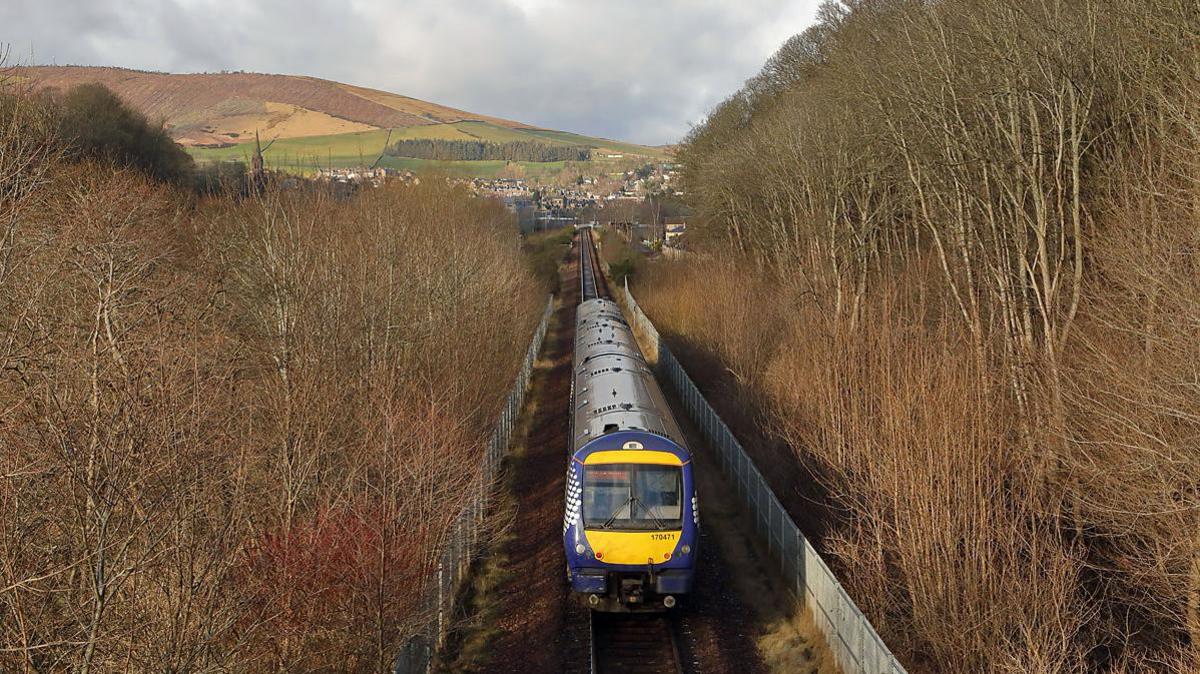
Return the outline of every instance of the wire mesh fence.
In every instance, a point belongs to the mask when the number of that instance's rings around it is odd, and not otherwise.
[[[507,453],[535,363],[548,327],[554,300],[552,295],[548,300],[542,316],[483,455],[482,470],[473,485],[471,499],[455,518],[448,532],[423,598],[427,623],[405,642],[395,660],[394,674],[424,674],[430,670],[435,653],[446,637],[454,611],[458,590],[479,550],[481,524],[487,511],[503,457]]]
[[[903,674],[904,669],[788,514],[752,460],[731,431],[706,401],[700,391],[661,339],[654,325],[638,305],[626,285],[622,290],[632,321],[657,351],[659,371],[682,402],[688,416],[701,431],[754,520],[757,535],[764,541],[779,571],[788,582],[790,592],[800,601],[811,607],[816,623],[824,635],[841,669],[849,674]]]

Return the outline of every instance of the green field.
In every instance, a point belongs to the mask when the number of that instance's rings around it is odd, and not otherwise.
[[[336,167],[356,166],[373,163],[380,153],[388,134],[386,130],[284,139],[273,142],[265,155],[268,164],[280,168],[309,167],[325,167],[331,164]],[[188,148],[189,153],[199,162],[224,161],[243,161],[248,163],[254,151],[254,143],[251,141],[224,148]],[[263,138],[263,144],[267,145],[267,140]]]
[[[523,129],[511,129],[482,122],[459,122],[452,125],[479,140],[495,143],[501,143],[517,141],[535,141],[539,139],[531,136],[529,130]]]
[[[393,130],[392,141],[407,139],[463,140],[464,141],[475,140],[475,137],[459,128],[457,124],[433,124],[429,125],[400,128]]]
[[[373,164],[380,155],[388,138],[387,130],[371,131],[299,138],[280,139],[271,144],[265,156],[268,167],[300,174],[312,174],[319,168],[343,168]],[[556,144],[578,145],[643,156],[650,160],[662,159],[662,154],[655,149],[563,132],[537,129],[510,129],[483,122],[459,122],[452,124],[439,124],[395,129],[391,135],[392,142],[402,139],[482,140],[497,143],[534,140]],[[505,161],[437,161],[384,156],[379,165],[405,170],[442,172],[454,175],[476,177],[496,177],[505,166]],[[251,141],[223,148],[188,148],[189,153],[199,162],[234,161],[249,163],[255,145]],[[523,167],[528,177],[538,177],[556,174],[564,168],[565,162],[515,162]],[[607,163],[607,159],[596,157],[597,163]],[[264,136],[262,141],[266,146],[268,136]]]
[[[666,154],[659,149],[604,139],[589,137],[567,132],[538,129],[531,129],[526,132],[545,140],[557,141],[569,145],[584,145],[595,148],[599,148],[661,160],[666,158]]]

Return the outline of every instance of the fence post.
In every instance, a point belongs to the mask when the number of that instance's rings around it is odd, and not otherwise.
[[[436,631],[437,637],[436,641],[440,643],[444,627],[443,604],[443,594],[444,592],[443,579],[444,570],[442,561],[439,560],[437,568],[437,606]]]

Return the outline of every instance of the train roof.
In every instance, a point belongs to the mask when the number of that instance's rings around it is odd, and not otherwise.
[[[641,431],[617,431],[593,439],[584,445],[574,454],[574,458],[582,463],[586,463],[588,457],[597,452],[604,452],[616,450],[659,452],[666,452],[678,458],[681,465],[688,463],[691,459],[690,451],[668,438]]]
[[[577,306],[576,317],[577,325],[593,320],[608,319],[617,321],[621,323],[625,323],[623,315],[619,306],[616,302],[603,298],[584,300]]]
[[[684,446],[682,435],[670,412],[666,401],[617,304],[606,298],[582,302],[577,309],[574,373],[574,417],[572,447],[578,450],[596,438],[622,431],[640,432],[665,438],[680,448]]]

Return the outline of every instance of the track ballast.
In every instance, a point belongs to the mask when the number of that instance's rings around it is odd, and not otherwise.
[[[680,674],[684,673],[672,617],[668,614],[617,614],[592,611],[591,616],[591,674],[612,674],[619,673],[642,674]]]

